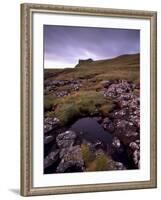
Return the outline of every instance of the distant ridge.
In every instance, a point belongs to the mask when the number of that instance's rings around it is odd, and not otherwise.
[[[126,54],[118,56],[113,58],[101,60],[95,60],[94,62],[94,60],[90,58],[82,60],[82,59],[78,61],[78,63],[75,67],[91,66],[100,65],[104,65],[112,63],[112,64],[119,63],[131,63],[136,64],[134,63],[138,64],[140,59],[140,53],[136,53],[138,54]]]

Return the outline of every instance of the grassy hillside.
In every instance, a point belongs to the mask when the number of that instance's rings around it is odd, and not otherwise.
[[[62,69],[44,69],[44,77],[45,81],[54,81],[73,80],[80,81],[81,85],[78,90],[73,90],[73,84],[63,84],[50,90],[46,92],[44,98],[45,116],[57,117],[61,120],[62,124],[66,124],[74,119],[94,112],[98,109],[101,114],[105,115],[113,108],[114,104],[112,99],[105,99],[101,91],[102,89],[102,81],[109,80],[127,80],[136,83],[140,82],[140,54],[134,54],[132,55],[123,55],[112,59],[106,60],[93,61],[92,63],[77,64],[75,68],[69,69],[70,68]],[[59,98],[56,94],[60,94],[65,91],[68,94],[64,96]]]
[[[96,81],[98,81],[106,79],[110,80],[115,79],[124,79],[136,82],[137,81],[139,81],[139,72],[140,66],[139,64],[140,54],[136,54],[132,55],[125,55],[114,58],[113,59],[105,60],[94,61],[91,63],[81,65],[77,65],[75,68],[69,69],[45,69],[45,74],[50,72],[51,73],[57,72],[59,74],[55,77],[54,75],[53,79],[51,76],[51,79],[61,80],[72,79],[90,79]]]

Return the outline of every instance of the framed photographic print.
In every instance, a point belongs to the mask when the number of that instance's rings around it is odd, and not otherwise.
[[[152,188],[156,187],[157,178],[156,165],[156,74],[156,33],[157,13],[153,11],[122,10],[101,8],[32,4],[21,4],[21,11],[21,192],[22,196],[102,191],[131,189]]]

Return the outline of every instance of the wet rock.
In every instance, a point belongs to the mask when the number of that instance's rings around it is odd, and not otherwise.
[[[93,145],[94,148],[97,149],[103,149],[103,143],[100,141],[96,141]]]
[[[119,149],[121,147],[121,143],[119,139],[116,137],[114,137],[112,143],[112,147],[117,148],[115,149]]]
[[[54,117],[55,118],[48,117],[44,119],[44,133],[46,133],[52,130],[53,129],[58,128],[60,125],[60,120],[58,118]]]
[[[55,138],[51,135],[47,136],[45,136],[44,139],[44,144],[47,144],[53,141],[54,139]]]
[[[126,170],[126,167],[122,164],[124,163],[113,161],[112,161],[108,164],[111,166],[109,166],[111,170]]]
[[[103,128],[111,133],[114,132],[114,128],[115,130],[114,125],[110,119],[106,117],[103,121]]]
[[[138,169],[140,165],[140,151],[139,150],[135,150],[133,153],[133,158],[134,164],[135,164]]]
[[[115,169],[120,170],[125,170],[127,168],[122,164],[124,163],[119,162],[115,162],[114,167],[115,165]]]
[[[115,153],[119,153],[119,154],[123,152],[124,150],[123,145],[122,145],[120,140],[118,139],[120,138],[114,137],[112,143],[111,148],[112,146],[112,152]]]
[[[94,118],[100,125],[102,123],[103,119],[102,117],[94,117]]]
[[[140,166],[140,140],[136,140],[135,142],[131,142],[129,145],[129,149],[130,149],[133,161],[134,164],[136,168],[139,168]]]
[[[68,172],[80,171],[84,171],[84,162],[82,157],[81,150],[79,145],[75,146],[71,146],[66,152],[63,156],[58,166],[56,171],[57,173]]]
[[[56,150],[50,153],[49,154],[49,155],[45,157],[44,162],[44,168],[46,168],[50,166],[56,162],[58,160],[59,156],[58,153],[59,155],[59,150]]]
[[[75,132],[73,131],[68,130],[68,131],[65,132],[58,135],[56,139],[57,144],[60,149],[67,148],[71,147],[74,143],[76,138],[77,137]]]
[[[138,144],[134,142],[131,142],[129,145],[129,146],[133,151],[137,150],[141,149],[140,148]]]
[[[113,133],[115,129],[113,123],[108,123],[110,124],[103,124],[103,128],[107,131],[110,131],[108,132]]]

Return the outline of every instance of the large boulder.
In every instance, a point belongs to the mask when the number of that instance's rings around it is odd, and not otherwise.
[[[136,168],[140,168],[140,140],[136,140],[135,142],[131,142],[129,145],[129,153],[131,157],[132,155],[132,160]]]
[[[56,139],[57,144],[60,149],[67,148],[71,147],[71,145],[72,147],[74,143],[77,136],[75,132],[70,130],[66,131],[58,135]]]
[[[72,146],[64,151],[62,158],[56,170],[57,173],[70,172],[79,172],[84,171],[84,161],[82,157],[81,150],[79,145],[75,146]]]
[[[55,151],[48,153],[50,154],[46,156],[44,160],[44,168],[45,168],[49,167],[57,161],[59,157],[59,150],[55,150]]]
[[[48,144],[54,140],[54,136],[52,135],[47,135],[49,136],[45,136],[44,139],[44,144]]]

